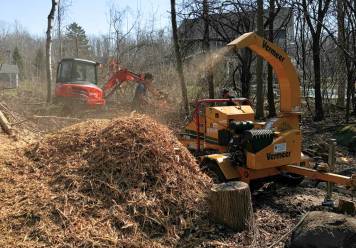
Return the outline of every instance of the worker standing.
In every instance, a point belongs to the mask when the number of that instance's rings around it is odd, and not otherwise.
[[[144,76],[144,80],[141,82],[139,82],[136,88],[135,93],[132,104],[132,110],[141,111],[142,111],[144,106],[148,104],[148,102],[146,98],[147,94],[147,90],[149,90],[154,87],[152,86],[153,82],[153,75],[150,73],[145,73]]]
[[[223,89],[221,92],[222,99],[228,99],[231,101],[227,101],[226,104],[228,106],[233,106],[237,105],[231,100],[235,97],[233,96],[231,96],[229,90],[227,89]]]

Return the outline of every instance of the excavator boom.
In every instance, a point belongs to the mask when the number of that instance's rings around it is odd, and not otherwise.
[[[139,82],[144,83],[144,79],[143,75],[140,75],[132,72],[126,69],[120,69],[113,74],[105,85],[104,85],[102,89],[104,93],[104,97],[106,98],[110,96],[123,82],[128,81],[135,81]]]

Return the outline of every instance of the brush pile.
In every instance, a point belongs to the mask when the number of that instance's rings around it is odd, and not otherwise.
[[[121,247],[170,247],[179,244],[186,232],[194,229],[194,224],[205,212],[204,200],[205,190],[209,187],[205,183],[211,181],[200,172],[194,159],[167,128],[144,116],[137,116],[105,121],[90,121],[74,125],[46,137],[41,141],[27,148],[24,160],[8,162],[18,171],[12,177],[13,187],[9,187],[12,183],[7,183],[5,190],[7,194],[4,200],[8,202],[0,215],[0,225],[1,233],[10,233],[0,244],[11,246],[28,246]]]

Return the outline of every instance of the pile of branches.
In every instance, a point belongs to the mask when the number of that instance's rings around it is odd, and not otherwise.
[[[11,179],[17,182],[14,188],[7,188],[6,200],[10,203],[2,209],[0,229],[2,233],[10,233],[0,243],[16,246],[52,246],[99,247],[171,247],[177,245],[188,230],[193,230],[197,221],[204,215],[206,210],[204,198],[206,189],[209,188],[210,180],[200,172],[194,158],[179,142],[168,128],[144,116],[136,116],[108,121],[89,121],[75,125],[48,136],[39,142],[28,147],[25,153],[26,159],[15,161],[17,170],[23,170]]]

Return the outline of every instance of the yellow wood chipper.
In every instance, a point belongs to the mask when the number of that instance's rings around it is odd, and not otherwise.
[[[232,99],[205,99],[197,101],[192,121],[186,127],[184,131],[180,136],[180,140],[188,149],[192,150],[197,154],[208,154],[200,157],[202,167],[207,167],[212,170],[223,180],[240,180],[248,183],[252,180],[265,178],[278,175],[290,175],[291,179],[301,179],[305,176],[314,179],[356,188],[356,175],[349,177],[322,171],[310,168],[308,157],[302,153],[302,136],[300,128],[301,110],[300,84],[297,73],[286,52],[275,44],[252,32],[242,35],[227,45],[233,48],[248,48],[267,61],[274,69],[280,87],[280,111],[276,117],[264,122],[256,122],[254,111],[247,99],[240,98]],[[225,104],[231,102],[235,104]],[[210,105],[215,102],[215,106]]]

